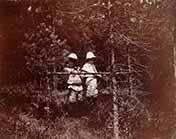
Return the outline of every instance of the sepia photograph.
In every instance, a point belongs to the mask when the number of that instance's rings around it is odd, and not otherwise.
[[[0,0],[0,139],[176,139],[176,0]]]

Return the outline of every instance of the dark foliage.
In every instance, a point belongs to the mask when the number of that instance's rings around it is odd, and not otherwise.
[[[115,91],[118,95],[118,104],[120,135],[127,138],[135,136],[136,130],[142,130],[149,126],[152,116],[153,110],[149,111],[149,105],[148,98],[143,99],[137,95],[144,95],[146,90],[163,96],[168,91],[160,91],[164,88],[171,88],[173,80],[173,51],[174,15],[174,2],[169,0],[156,1],[150,1],[114,0],[106,0],[98,1],[92,0],[88,1],[84,0],[59,0],[61,1],[51,0],[11,1],[11,2],[4,0],[0,2],[1,9],[0,16],[2,31],[0,38],[0,42],[3,46],[0,52],[1,63],[1,84],[9,85],[1,88],[0,95],[4,106],[14,108],[14,112],[21,111],[23,116],[27,113],[35,117],[49,119],[58,116],[63,112],[57,103],[57,95],[48,91],[47,84],[48,79],[47,70],[50,66],[59,67],[57,71],[62,71],[65,60],[65,56],[70,52],[76,52],[80,60],[79,65],[84,64],[85,54],[88,50],[94,51],[98,56],[96,64],[99,71],[111,71],[113,66],[115,72],[130,72],[130,74],[118,75],[116,77]],[[87,125],[96,130],[98,126],[105,125],[112,130],[111,120],[111,112],[108,113],[111,106],[104,102],[102,97],[90,115]],[[45,134],[46,129],[37,125],[38,129],[32,127],[31,136],[40,137],[46,138]],[[112,48],[115,52],[115,63],[111,66],[111,52]],[[158,123],[154,126],[160,125],[162,121],[156,119],[154,121]],[[167,123],[169,118],[161,116]],[[60,82],[64,81],[66,77],[62,76]],[[106,77],[109,84],[112,78]],[[173,94],[166,98],[175,98]],[[156,101],[157,107],[162,102]],[[41,90],[37,92],[35,85]],[[63,84],[59,83],[60,91]],[[160,116],[162,110],[156,113]],[[173,110],[169,115],[173,115]],[[95,121],[93,117],[98,117]]]

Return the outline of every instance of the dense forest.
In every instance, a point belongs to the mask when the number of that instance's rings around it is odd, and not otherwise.
[[[123,139],[129,138],[164,139],[175,138],[175,103],[176,95],[174,94],[175,82],[175,78],[174,74],[175,70],[175,25],[175,1],[169,0],[66,0],[32,0],[28,1],[22,0],[0,0],[0,7],[0,83],[1,87],[0,92],[0,119],[3,123],[0,127],[0,135],[3,138],[38,138],[89,138],[107,138],[113,138],[114,134]],[[94,51],[97,56],[96,64],[98,71],[113,73],[113,77],[104,77],[103,90],[108,90],[112,85],[118,101],[118,111],[119,115],[118,122],[119,131],[115,134],[112,108],[114,103],[111,96],[101,97],[96,107],[91,113],[87,115],[87,119],[82,118],[74,120],[62,114],[62,108],[58,107],[56,103],[51,103],[57,99],[46,89],[48,76],[47,71],[50,65],[56,67],[58,71],[63,71],[63,67],[68,53],[75,52],[79,58],[79,66],[82,66],[85,61],[85,55],[88,50]],[[65,90],[66,76],[59,77],[59,87],[60,91]],[[48,104],[50,109],[45,111],[39,109],[43,102]],[[77,134],[77,128],[89,128]],[[45,112],[46,117],[40,118],[40,111]],[[89,127],[89,124],[101,127]],[[112,53],[113,52],[114,60],[112,65]],[[41,90],[37,91],[36,85]],[[126,74],[114,74],[122,72]],[[98,117],[93,121],[92,117]],[[56,124],[59,122],[63,123],[60,125]],[[87,127],[83,124],[89,123]],[[73,127],[69,127],[69,122]],[[108,109],[105,105],[109,105]],[[96,132],[92,132],[95,128]],[[3,127],[6,127],[6,132]],[[35,123],[28,125],[28,123]]]

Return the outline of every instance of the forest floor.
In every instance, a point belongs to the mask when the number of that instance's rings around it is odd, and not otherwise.
[[[99,99],[95,108],[89,114],[85,114],[77,116],[71,116],[65,111],[61,116],[59,113],[55,115],[54,119],[49,116],[44,118],[37,118],[31,111],[27,111],[20,110],[16,107],[7,105],[1,101],[0,106],[0,139],[113,139],[113,126],[109,124],[112,123],[112,117],[109,115],[112,111],[112,105],[109,105],[110,101],[112,101],[112,97],[108,96],[109,95],[105,95]],[[132,137],[135,139],[176,139],[176,109],[175,105],[176,95],[173,95],[174,91],[169,91],[163,95],[159,97],[159,94],[151,95],[149,99],[151,100],[150,106],[148,110],[149,112],[149,116],[147,122],[146,127],[141,129],[137,129],[135,132],[135,136]]]
[[[40,112],[35,110],[35,115],[33,110],[23,110],[18,107],[27,107],[25,106],[15,106],[11,103],[7,104],[2,102],[0,105],[0,139],[111,139],[113,135],[112,132],[112,128],[108,128],[106,122],[103,123],[102,121],[107,121],[109,113],[112,108],[109,104],[112,98],[107,95],[100,98],[96,103],[98,104],[93,110],[88,113],[83,113],[85,112],[79,111],[83,114],[75,115],[74,111],[68,112],[68,108],[63,108],[62,110],[56,109],[52,113],[44,111],[42,113],[37,113]],[[106,108],[106,112],[99,109],[101,108]],[[17,101],[22,101],[21,99]],[[3,99],[0,100],[3,101]]]

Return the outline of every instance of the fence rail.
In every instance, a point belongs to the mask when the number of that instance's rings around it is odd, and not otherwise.
[[[64,72],[47,72],[47,75],[68,75],[72,74],[79,75],[113,75],[111,74],[116,75],[125,74],[129,74],[129,72],[113,72],[115,73],[111,72],[104,72],[90,73],[85,73],[81,72],[77,73],[71,72],[72,73]]]

